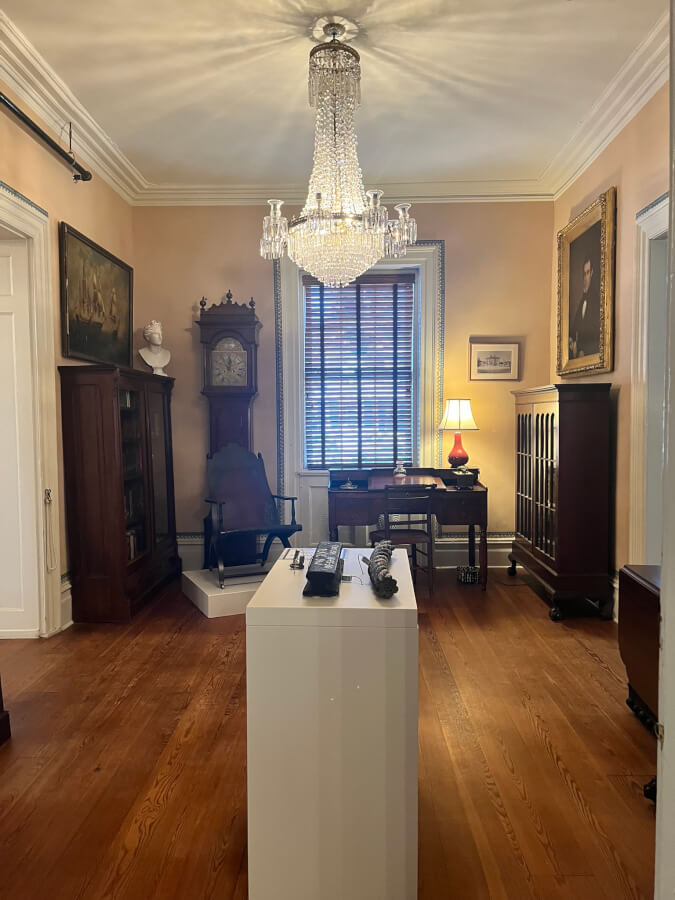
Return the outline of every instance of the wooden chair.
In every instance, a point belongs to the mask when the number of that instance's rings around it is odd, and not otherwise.
[[[295,497],[272,495],[267,481],[263,459],[238,444],[229,443],[207,460],[208,503],[212,506],[205,532],[207,541],[205,568],[217,563],[221,589],[224,584],[226,566],[243,565],[258,562],[263,565],[267,559],[272,542],[277,538],[288,548],[290,535],[302,530],[302,526],[295,521]],[[279,501],[291,501],[291,524],[282,524]],[[265,540],[262,552],[257,552],[258,538],[264,536]]]
[[[410,545],[413,580],[415,583],[418,568],[425,572],[428,581],[429,591],[433,591],[433,525],[432,502],[436,485],[393,485],[384,487],[384,528],[372,531],[369,536],[372,545],[379,541],[388,540],[395,545]],[[417,555],[419,551],[426,559],[426,566],[419,566]],[[425,550],[417,550],[422,545]],[[405,516],[405,521],[400,520]]]

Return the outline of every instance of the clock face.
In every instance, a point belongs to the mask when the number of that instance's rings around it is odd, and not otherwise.
[[[211,385],[216,386],[246,386],[248,377],[247,351],[235,338],[224,338],[217,342],[211,351]]]

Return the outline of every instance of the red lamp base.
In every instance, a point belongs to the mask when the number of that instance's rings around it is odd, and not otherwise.
[[[451,467],[455,468],[461,466],[466,466],[469,458],[462,445],[461,432],[456,432],[454,444],[448,456],[448,461]]]

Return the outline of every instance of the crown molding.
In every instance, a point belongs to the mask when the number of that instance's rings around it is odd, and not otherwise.
[[[415,203],[551,201],[554,197],[549,191],[543,190],[540,180],[477,181],[398,183],[377,182],[383,193],[388,204],[405,201]],[[135,205],[142,206],[255,205],[266,204],[271,196],[295,206],[303,206],[306,200],[307,183],[292,185],[249,184],[233,185],[149,185],[134,201]]]
[[[159,184],[148,181],[88,112],[64,82],[6,15],[0,9],[0,77],[19,99],[59,137],[66,123],[73,122],[74,146],[78,160],[90,167],[128,203],[135,206],[173,206],[264,205],[271,195],[294,205],[302,205],[306,197],[307,184],[229,184],[213,185]],[[538,177],[530,179],[401,183],[383,183],[379,185],[389,202],[404,200],[415,203],[494,202],[549,202],[558,198],[598,156],[669,78],[669,16],[666,12],[605,89],[574,134]]]
[[[541,181],[549,185],[555,199],[561,196],[568,188],[592,163],[653,96],[669,80],[670,21],[668,11],[660,17],[652,30],[631,55],[602,93],[570,139],[557,154],[541,175]]]
[[[73,146],[78,160],[90,167],[124,199],[132,205],[148,186],[148,182],[94,119],[64,82],[2,10],[0,10],[0,77],[13,92],[54,134],[59,141],[68,122],[73,122]]]

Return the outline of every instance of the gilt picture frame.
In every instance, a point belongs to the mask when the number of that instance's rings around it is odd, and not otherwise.
[[[133,268],[66,223],[61,221],[59,229],[60,276],[62,351],[64,357],[128,367],[132,366],[133,300]]]
[[[605,373],[613,371],[613,349],[616,205],[616,188],[612,187],[603,193],[579,215],[558,232],[557,327],[557,375],[564,377]]]

